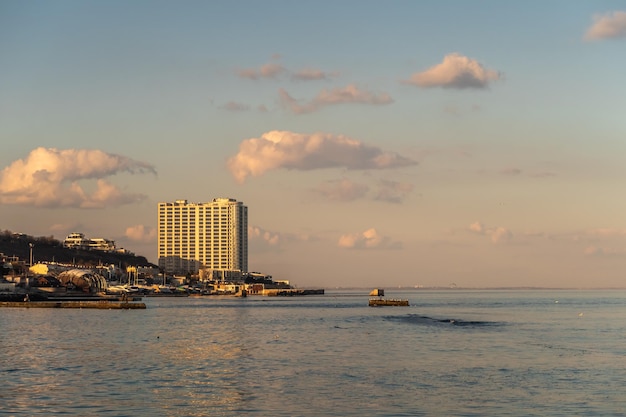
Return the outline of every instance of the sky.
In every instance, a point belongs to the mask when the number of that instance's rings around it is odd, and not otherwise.
[[[157,203],[181,199],[202,203],[223,197],[245,202],[249,211],[249,268],[302,287],[551,287],[566,288],[626,287],[626,2],[622,1],[322,1],[42,1],[0,0],[0,229],[63,240],[72,231],[105,238],[156,263]]]

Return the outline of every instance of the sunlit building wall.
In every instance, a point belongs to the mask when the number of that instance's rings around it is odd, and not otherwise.
[[[200,268],[205,268],[217,270],[240,271],[244,273],[248,271],[248,235],[247,206],[233,199],[218,198],[206,203],[190,203],[186,200],[177,200],[173,202],[162,202],[158,204],[158,263],[160,268],[168,273],[197,273]]]

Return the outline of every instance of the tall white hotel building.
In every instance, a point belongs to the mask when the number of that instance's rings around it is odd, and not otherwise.
[[[186,200],[177,200],[173,202],[162,202],[158,204],[158,263],[160,268],[167,273],[182,274],[198,272],[200,268],[221,271],[233,271],[248,272],[248,215],[247,206],[233,199],[218,198],[206,203],[190,203]]]

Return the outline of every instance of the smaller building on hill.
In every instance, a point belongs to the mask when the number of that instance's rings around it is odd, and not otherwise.
[[[115,241],[103,238],[86,238],[83,233],[72,233],[66,237],[63,243],[63,247],[72,249],[95,250],[108,252],[112,252],[116,251]]]
[[[77,249],[88,249],[90,241],[86,238],[84,234],[80,233],[72,233],[66,237],[63,243],[64,248]]]

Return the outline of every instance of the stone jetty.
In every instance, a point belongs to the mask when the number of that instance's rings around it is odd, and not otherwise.
[[[90,309],[146,309],[146,304],[142,302],[115,301],[105,300],[100,300],[96,301],[8,301],[0,302],[0,307],[29,308],[67,308]]]

